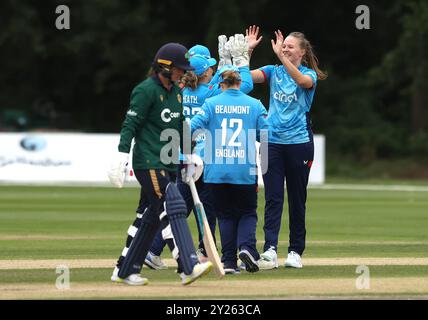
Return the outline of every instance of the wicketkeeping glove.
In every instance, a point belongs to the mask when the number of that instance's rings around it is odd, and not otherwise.
[[[240,67],[249,66],[248,42],[248,38],[242,34],[235,34],[235,36],[229,38],[230,45],[230,49],[233,60],[233,65],[239,68]]]
[[[232,64],[232,56],[230,50],[230,44],[228,41],[227,36],[223,35],[219,35],[221,36],[218,36],[218,46],[219,58],[218,69],[219,69],[226,64]]]
[[[119,188],[122,188],[127,177],[129,173],[128,163],[128,159],[129,157],[128,153],[118,152],[116,158],[113,162],[107,174],[111,183],[115,186]]]

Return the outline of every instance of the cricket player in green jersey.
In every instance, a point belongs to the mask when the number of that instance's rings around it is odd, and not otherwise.
[[[164,231],[167,242],[178,265],[178,271],[184,285],[189,284],[210,271],[212,267],[211,262],[199,263],[187,221],[187,212],[186,205],[174,182],[178,165],[178,144],[171,143],[168,133],[173,132],[182,137],[183,124],[184,120],[181,94],[180,89],[175,82],[181,78],[186,70],[192,69],[187,58],[187,50],[183,45],[176,43],[167,43],[159,49],[152,64],[151,75],[133,89],[129,108],[122,126],[117,158],[108,173],[110,181],[117,187],[122,187],[125,180],[132,139],[136,142],[133,147],[133,169],[136,177],[141,187],[140,202],[137,211],[137,217],[128,230],[128,239],[111,277],[112,281],[125,283],[131,285],[144,285],[148,283],[147,278],[142,278],[140,274],[143,262],[162,221],[165,226],[169,222],[170,228]],[[176,149],[171,151],[171,146]]]

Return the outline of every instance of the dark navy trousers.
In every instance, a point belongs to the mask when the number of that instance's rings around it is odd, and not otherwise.
[[[269,143],[268,148],[268,170],[263,176],[265,195],[265,217],[264,228],[265,240],[264,249],[265,251],[272,247],[277,251],[278,239],[280,230],[284,199],[284,180],[286,183],[289,218],[289,243],[288,252],[294,251],[301,255],[303,254],[305,247],[306,230],[305,223],[307,191],[307,186],[314,155],[314,145],[312,140],[311,142],[300,144],[277,144]]]
[[[237,266],[237,250],[248,250],[257,261],[260,257],[256,247],[257,204],[257,184],[248,185],[228,184],[209,184],[216,213],[218,219],[222,249],[222,260],[225,268],[231,268],[235,269]]]
[[[203,181],[203,176],[201,176],[195,184],[197,189],[200,200],[203,204],[209,225],[215,242],[216,242],[215,236],[216,222],[216,215],[213,207],[213,203],[210,191],[207,185]],[[179,172],[177,175],[177,186],[184,200],[185,200],[188,212],[188,216],[192,210],[194,211],[198,229],[199,248],[205,250],[202,237],[201,236],[200,224],[195,210],[193,210],[194,206],[193,198],[191,193],[190,188],[186,183],[182,181],[181,175]],[[160,256],[166,243],[162,236],[162,230],[160,230],[156,235],[151,247],[150,250],[154,255]]]

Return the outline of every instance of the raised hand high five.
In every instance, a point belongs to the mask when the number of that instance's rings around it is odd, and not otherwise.
[[[254,50],[256,46],[260,43],[263,37],[261,35],[258,39],[259,29],[259,27],[254,25],[246,29],[246,35],[248,39],[248,46],[250,51]]]
[[[272,48],[274,52],[278,57],[279,59],[282,55],[283,56],[282,48],[283,46],[284,38],[281,31],[279,30],[277,30],[276,32],[275,30],[276,40],[275,42],[273,39],[271,40]]]

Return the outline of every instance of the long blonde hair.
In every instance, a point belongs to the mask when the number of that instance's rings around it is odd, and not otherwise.
[[[318,59],[315,54],[313,48],[311,44],[306,38],[304,34],[300,32],[292,32],[288,35],[294,37],[300,40],[300,47],[305,50],[305,54],[302,59],[303,64],[312,69],[316,72],[318,80],[324,80],[328,77],[328,73],[324,71],[321,70],[318,66],[319,62]]]

